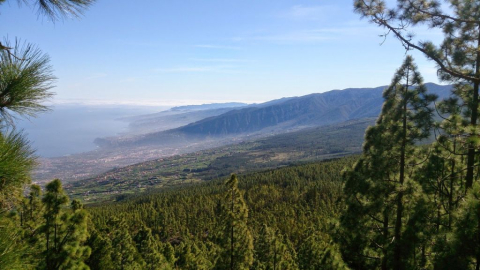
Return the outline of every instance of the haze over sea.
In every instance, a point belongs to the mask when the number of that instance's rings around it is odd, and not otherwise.
[[[168,107],[150,106],[120,105],[93,105],[63,104],[51,106],[51,111],[40,114],[38,118],[27,120],[20,120],[16,126],[17,129],[23,129],[29,139],[32,143],[37,155],[41,157],[52,157],[68,155],[94,150],[97,146],[94,144],[94,140],[99,137],[104,137],[117,135],[128,131],[128,122],[119,119],[123,117],[145,114],[161,111]]]

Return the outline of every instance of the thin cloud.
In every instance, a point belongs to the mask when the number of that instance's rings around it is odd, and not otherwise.
[[[105,73],[95,73],[97,74],[93,74],[90,76],[85,78],[85,80],[91,80],[101,78],[107,77],[109,75]]]
[[[119,81],[123,83],[128,83],[135,82],[140,78],[138,77],[127,77],[121,80]]]
[[[239,73],[236,66],[227,65],[224,65],[220,66],[186,66],[180,67],[162,68],[158,68],[153,70],[154,72],[161,73],[199,73],[204,72],[225,73]]]
[[[205,99],[201,100],[195,99],[174,99],[176,100],[168,99],[134,99],[126,100],[104,99],[58,99],[49,103],[48,105],[72,105],[95,106],[103,106],[107,105],[118,106],[156,106],[167,107],[164,109],[175,106],[193,105],[197,105],[217,103],[242,102],[241,103],[253,104],[265,101],[251,100],[242,100],[220,99]]]
[[[288,10],[277,15],[282,18],[297,20],[302,20],[315,21],[328,19],[332,14],[336,14],[338,7],[332,5],[312,6],[299,5],[295,5]]]
[[[156,72],[167,73],[188,72],[205,72],[210,71],[213,69],[209,67],[175,67],[173,68],[161,68],[153,70]]]
[[[336,37],[332,35],[328,35],[320,32],[302,31],[294,32],[285,34],[271,35],[256,37],[253,39],[257,40],[261,40],[279,42],[312,42],[327,41],[336,39]]]
[[[336,27],[334,27],[311,29],[306,29],[293,31],[285,33],[274,33],[259,35],[255,35],[240,37],[235,37],[231,40],[238,41],[264,41],[282,43],[317,43],[326,42],[334,40],[345,40],[350,39],[353,37],[356,39],[371,38],[383,33],[381,29],[367,24],[361,25],[352,25],[347,24]]]
[[[240,59],[222,58],[191,58],[190,60],[194,61],[203,62],[207,62],[226,63],[244,63],[255,62],[252,60],[244,59]]]
[[[241,48],[236,46],[217,45],[216,45],[206,44],[198,44],[193,46],[197,48],[216,49],[220,49],[235,50],[241,50]]]
[[[301,30],[285,33],[273,33],[260,35],[256,35],[241,37],[235,37],[231,40],[244,42],[253,41],[261,41],[279,43],[299,43],[322,42],[337,39],[338,35],[334,33],[318,31],[314,30]]]

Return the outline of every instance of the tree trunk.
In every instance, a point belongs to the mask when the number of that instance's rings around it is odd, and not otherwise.
[[[478,79],[474,82],[473,91],[473,98],[471,108],[471,119],[470,124],[476,128],[478,115],[479,95],[479,90],[480,68],[480,26],[479,28],[479,32],[477,40],[477,56],[475,70],[475,77]],[[474,170],[475,156],[476,152],[475,147],[473,143],[469,143],[469,146],[467,156],[467,170],[466,179],[465,194],[468,189],[472,187],[473,183],[474,174]],[[473,132],[470,136],[477,136]]]
[[[381,268],[383,270],[388,270],[387,263],[387,244],[386,244],[388,240],[388,209],[387,207],[384,211],[383,230],[383,236],[384,240],[382,253]]]
[[[402,243],[401,234],[402,226],[403,204],[403,186],[405,178],[405,158],[406,152],[407,126],[407,105],[408,101],[404,95],[403,107],[402,140],[401,146],[400,165],[399,185],[401,190],[399,191],[397,199],[397,212],[395,226],[394,264],[393,267],[396,270],[400,270],[404,269],[402,257]],[[409,87],[409,73],[407,69],[407,81],[403,91],[407,92]]]
[[[234,268],[234,230],[234,222],[232,219],[231,230],[231,236],[230,255],[230,269],[233,270]],[[232,194],[231,209],[232,215],[234,212],[234,199],[235,195],[233,187],[232,189]]]
[[[479,242],[480,244],[480,219],[479,219],[480,215],[480,208],[477,208],[477,218],[479,221],[478,220],[477,229],[477,246]],[[480,270],[480,251],[477,247],[476,252],[476,270]]]
[[[455,160],[452,156],[451,165],[450,183],[450,187],[448,201],[449,201],[448,206],[448,230],[451,231],[452,229],[452,225],[453,217],[452,219],[453,205],[453,204],[454,182],[456,177],[455,168]],[[454,140],[453,149],[453,153],[455,153],[456,149],[456,137]]]

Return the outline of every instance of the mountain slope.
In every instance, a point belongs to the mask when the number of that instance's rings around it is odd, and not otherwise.
[[[210,117],[221,115],[236,108],[248,106],[248,104],[242,103],[235,103],[220,103],[174,107],[168,110],[150,114],[140,115],[121,118],[118,119],[129,123],[129,129],[123,136],[128,136],[144,134],[163,131],[173,129]]]
[[[382,93],[386,86],[373,88],[356,88],[341,90],[335,90],[324,93],[316,94],[276,101],[273,104],[253,106],[245,108],[232,110],[218,116],[210,117],[174,130],[189,135],[216,136],[233,135],[238,134],[255,132],[267,129],[268,131],[302,127],[320,126],[343,122],[349,120],[370,117],[375,117],[380,113],[383,102]],[[426,85],[430,92],[435,93],[441,98],[448,96],[450,92],[451,86],[444,86],[428,83]]]
[[[104,138],[96,140],[97,145],[105,147],[159,145],[180,145],[185,142],[198,142],[207,138],[213,139],[217,138],[240,137],[252,135],[270,135],[299,130],[305,128],[329,125],[350,120],[373,117],[377,117],[381,110],[383,102],[382,94],[386,86],[372,88],[354,88],[342,90],[333,90],[328,92],[297,97],[279,99],[261,104],[256,104],[236,109],[229,108],[227,112],[209,117],[180,127],[158,132],[154,132],[135,137],[121,138]],[[441,100],[450,94],[451,86],[445,86],[428,83],[426,85],[429,91],[438,95]]]

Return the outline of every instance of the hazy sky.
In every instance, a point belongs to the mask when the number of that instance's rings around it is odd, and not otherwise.
[[[307,1],[289,0],[149,0],[145,1],[99,0],[79,19],[69,19],[54,23],[37,14],[34,6],[23,5],[19,7],[16,0],[10,0],[0,6],[0,22],[2,35],[12,40],[17,37],[35,44],[49,55],[57,77],[54,102],[78,101],[102,103],[116,102],[123,103],[190,104],[230,101],[259,102],[287,96],[296,96],[336,89],[355,87],[371,87],[389,84],[395,70],[400,66],[405,53],[398,41],[391,37],[381,46],[383,30],[353,14],[352,0],[327,0]],[[426,81],[438,83],[434,64],[418,54],[414,55]],[[436,40],[442,36],[437,33],[423,29],[415,33],[424,40]]]

